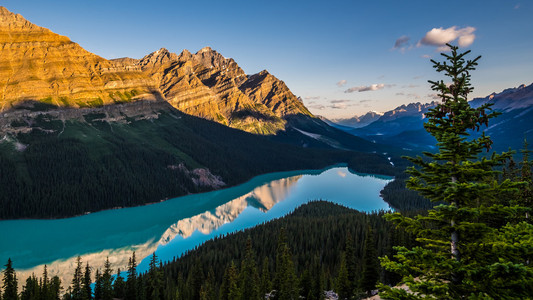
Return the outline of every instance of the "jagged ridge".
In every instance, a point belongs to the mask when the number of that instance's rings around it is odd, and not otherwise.
[[[115,60],[125,67],[139,67],[156,82],[167,100],[176,108],[187,113],[221,123],[236,128],[255,133],[270,134],[285,129],[286,122],[285,117],[291,115],[298,115],[313,116],[283,82],[265,71],[249,76],[243,71],[233,59],[224,57],[219,53],[209,47],[205,47],[194,54],[185,49],[179,56],[163,48],[150,54],[139,60],[125,59]]]

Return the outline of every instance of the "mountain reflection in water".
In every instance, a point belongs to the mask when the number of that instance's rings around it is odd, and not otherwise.
[[[391,179],[387,177],[361,176],[354,174],[344,167],[335,167],[324,170],[275,173],[259,176],[244,184],[223,190],[177,198],[163,202],[146,206],[105,211],[73,218],[56,220],[20,220],[0,222],[0,231],[5,232],[14,230],[18,235],[11,234],[6,237],[0,237],[0,260],[5,261],[11,256],[19,278],[23,280],[32,274],[40,275],[47,263],[49,275],[59,275],[65,287],[71,282],[77,255],[81,256],[83,263],[89,263],[94,269],[98,268],[102,269],[107,256],[114,271],[127,269],[128,260],[134,250],[139,263],[138,271],[147,270],[149,257],[154,252],[164,261],[172,259],[213,237],[249,227],[282,216],[302,204],[314,199],[327,199],[347,206],[366,211],[384,209],[388,207],[379,197],[379,192]],[[357,195],[362,201],[355,201],[352,196]],[[15,239],[10,246],[9,238]]]

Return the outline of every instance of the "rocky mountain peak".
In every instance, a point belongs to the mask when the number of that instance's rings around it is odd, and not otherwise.
[[[142,68],[153,67],[164,65],[178,60],[178,55],[169,51],[165,48],[160,48],[160,49],[147,55],[141,59],[140,58],[139,64]]]
[[[33,29],[42,28],[40,27],[35,25],[28,21],[23,17],[19,14],[15,14],[11,12],[6,8],[2,6],[0,6],[0,27],[23,28],[29,29]]]

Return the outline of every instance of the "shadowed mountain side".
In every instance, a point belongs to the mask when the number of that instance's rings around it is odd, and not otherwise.
[[[533,128],[533,84],[527,86],[523,84],[515,88],[510,88],[498,93],[494,93],[484,98],[477,98],[470,101],[470,106],[477,107],[485,103],[493,104],[492,109],[501,113],[497,118],[491,120],[487,127],[482,125],[480,131],[474,130],[468,133],[475,137],[479,136],[483,130],[493,141],[492,150],[499,152],[511,149],[518,150],[523,148],[524,139],[531,139]],[[401,106],[384,114],[380,119],[362,128],[350,129],[340,128],[354,135],[382,144],[387,144],[408,149],[432,151],[435,147],[436,141],[423,127],[425,120],[424,114],[431,108],[435,106],[437,102],[427,104],[413,103]]]
[[[281,143],[273,138],[251,134],[200,118],[181,113],[165,102],[138,102],[84,109],[56,109],[33,111],[26,109],[8,111],[9,118],[3,120],[0,144],[0,182],[4,192],[0,194],[1,218],[43,218],[71,216],[109,208],[139,205],[172,197],[210,190],[241,183],[256,175],[276,171],[317,168],[341,162],[348,162],[352,156],[377,156],[377,154],[368,154],[328,149],[303,149],[298,146]]]
[[[392,152],[400,154],[403,153],[402,150],[392,147],[374,143],[359,137],[350,134],[328,125],[323,121],[317,118],[311,117],[307,115],[298,114],[296,115],[289,115],[285,116],[287,123],[285,130],[279,132],[273,136],[269,136],[270,139],[290,144],[298,145],[307,148],[316,148],[350,150],[364,152],[390,153]]]

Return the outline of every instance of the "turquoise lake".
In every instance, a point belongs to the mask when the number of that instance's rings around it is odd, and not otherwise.
[[[259,176],[241,185],[213,192],[184,196],[145,206],[108,210],[72,218],[52,220],[20,220],[0,221],[0,265],[4,265],[8,258],[12,259],[19,278],[23,280],[33,273],[41,275],[44,263],[48,266],[49,273],[60,276],[65,287],[70,280],[76,257],[80,256],[93,267],[101,268],[107,256],[115,269],[125,270],[130,256],[135,250],[140,272],[147,270],[149,257],[154,251],[163,262],[169,260],[216,236],[243,229],[286,215],[297,207],[312,200],[326,200],[362,211],[375,211],[389,208],[380,196],[380,192],[387,183],[391,181],[391,177],[355,173],[343,166],[334,166],[326,169],[272,173]]]

